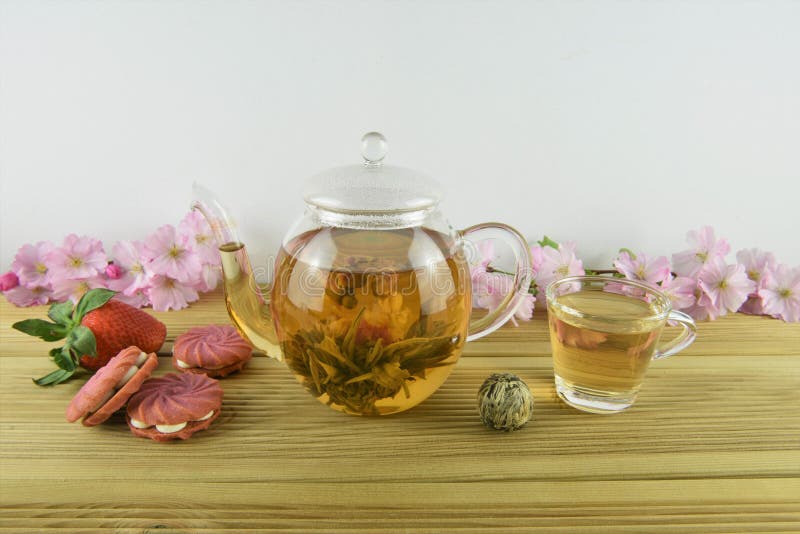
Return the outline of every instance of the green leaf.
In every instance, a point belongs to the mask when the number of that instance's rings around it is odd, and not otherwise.
[[[550,247],[556,249],[560,248],[559,247],[559,243],[558,243],[547,236],[545,235],[542,240],[536,242],[542,247]]]
[[[73,371],[77,368],[74,360],[68,348],[64,347],[63,349],[55,351],[55,349],[50,351],[52,358],[53,356],[54,361],[59,368],[68,371]]]
[[[108,302],[117,292],[103,288],[97,288],[87,291],[79,301],[75,309],[73,319],[77,324],[89,312],[102,306]]]
[[[64,325],[68,324],[70,322],[73,309],[73,304],[69,301],[61,303],[55,304],[51,306],[48,312],[48,317],[57,323]]]
[[[59,383],[63,382],[70,378],[75,372],[75,370],[69,371],[62,369],[58,369],[38,379],[33,379],[34,383],[40,386],[44,386],[55,385]]]
[[[68,338],[68,345],[80,355],[85,355],[96,356],[96,339],[93,333],[88,327],[81,325],[76,325],[70,332]]]
[[[40,319],[27,319],[13,324],[13,328],[26,334],[38,337],[46,341],[54,341],[65,338],[66,330],[63,326]]]

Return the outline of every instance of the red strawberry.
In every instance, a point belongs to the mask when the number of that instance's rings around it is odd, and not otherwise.
[[[166,328],[164,324],[145,312],[122,302],[115,300],[111,300],[102,306],[86,314],[81,321],[82,325],[89,328],[94,334],[96,341],[96,357],[89,354],[83,355],[80,359],[80,365],[85,368],[94,371],[98,370],[122,350],[133,345],[139,347],[145,353],[157,352],[163,344],[166,336]]]
[[[54,341],[66,338],[65,346],[50,350],[50,355],[58,366],[58,370],[33,381],[39,385],[54,385],[69,379],[76,371],[79,365],[91,371],[98,370],[123,349],[135,345],[145,352],[156,352],[164,342],[166,335],[166,326],[148,314],[122,302],[110,300],[116,293],[107,289],[94,289],[87,292],[74,308],[70,302],[54,304],[47,313],[54,323],[38,319],[30,319],[14,323],[13,328],[48,341]]]

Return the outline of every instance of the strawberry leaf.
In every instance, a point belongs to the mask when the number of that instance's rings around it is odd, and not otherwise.
[[[65,381],[71,377],[75,372],[75,370],[69,371],[62,369],[58,369],[38,379],[33,379],[34,383],[40,386],[45,386],[54,385]]]
[[[69,333],[67,345],[81,355],[87,355],[96,356],[96,339],[94,334],[88,327],[81,325],[76,325]]]
[[[64,338],[66,334],[66,330],[63,326],[40,319],[27,319],[13,324],[11,327],[26,334],[38,337],[46,341],[56,341]]]
[[[48,311],[48,317],[53,320],[53,321],[62,325],[66,325],[70,320],[73,309],[73,304],[68,300],[67,302],[60,303],[52,305]]]
[[[103,288],[96,288],[89,291],[83,295],[76,306],[73,319],[77,324],[89,312],[102,306],[108,302],[117,292]]]
[[[62,349],[51,349],[50,354],[57,366],[61,369],[74,372],[76,368],[75,362],[67,347],[63,347]]]

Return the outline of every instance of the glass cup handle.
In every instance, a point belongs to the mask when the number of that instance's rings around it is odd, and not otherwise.
[[[532,275],[530,248],[524,237],[512,227],[499,223],[483,223],[465,229],[460,232],[461,238],[471,243],[491,239],[498,239],[506,243],[513,251],[515,258],[515,269],[513,277],[513,289],[504,299],[497,308],[481,318],[470,322],[467,341],[472,341],[488,334],[496,330],[511,318],[524,297],[528,294]]]
[[[657,349],[653,356],[653,360],[661,359],[675,354],[685,349],[694,342],[696,335],[696,325],[693,319],[688,315],[679,311],[673,310],[668,314],[667,322],[678,322],[683,328],[682,332],[674,339],[669,342],[664,346]]]

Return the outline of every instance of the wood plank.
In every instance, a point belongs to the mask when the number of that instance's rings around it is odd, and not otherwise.
[[[382,418],[352,417],[334,412],[310,397],[282,365],[261,355],[243,372],[224,379],[223,413],[210,429],[185,442],[160,444],[132,436],[120,414],[97,428],[65,423],[64,409],[86,377],[52,388],[36,388],[29,379],[51,370],[43,343],[10,330],[10,322],[45,312],[44,308],[18,310],[0,301],[0,532],[205,532],[255,530],[269,532],[485,532],[490,529],[513,533],[537,527],[549,532],[800,532],[800,326],[762,318],[735,316],[701,325],[701,339],[685,354],[652,364],[637,404],[628,412],[613,416],[583,414],[560,403],[554,392],[545,317],[502,330],[470,345],[448,381],[430,399],[410,412]],[[526,379],[536,398],[535,419],[521,431],[509,434],[485,429],[477,416],[475,396],[483,379],[493,371],[512,371]],[[228,321],[218,293],[185,311],[162,314],[171,338],[193,325]],[[157,375],[171,371],[169,358],[161,357]]]
[[[389,485],[370,483],[342,484],[336,481],[315,484],[311,492],[301,484],[266,482],[240,483],[194,483],[195,492],[187,495],[184,483],[153,480],[145,487],[122,480],[86,487],[80,501],[72,497],[75,488],[68,481],[51,483],[36,482],[12,489],[2,488],[0,494],[5,505],[25,512],[24,517],[3,518],[6,525],[34,526],[27,518],[36,514],[36,527],[74,529],[89,527],[201,530],[255,528],[298,531],[354,531],[364,529],[449,530],[475,532],[488,528],[543,527],[565,531],[597,532],[609,527],[640,532],[727,532],[790,531],[798,522],[797,500],[791,497],[800,494],[800,482],[768,479],[540,483],[534,482],[448,483],[443,484],[408,482]],[[39,499],[46,494],[64,495],[65,508],[54,508]]]

